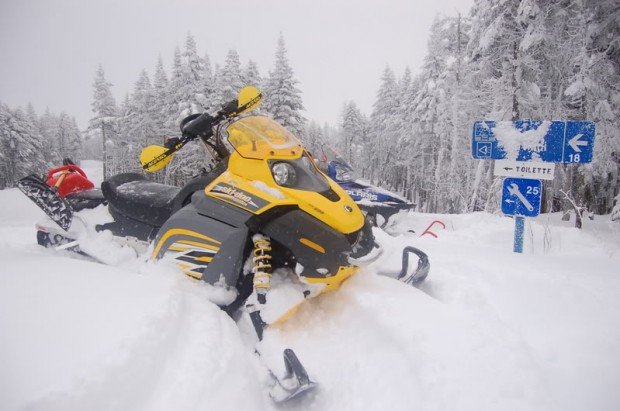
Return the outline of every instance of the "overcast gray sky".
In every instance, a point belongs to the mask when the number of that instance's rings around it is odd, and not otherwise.
[[[344,100],[353,99],[365,113],[370,113],[383,69],[389,64],[399,76],[408,64],[416,74],[423,60],[430,26],[437,13],[456,15],[457,11],[467,13],[474,0],[182,0],[98,0],[0,0],[0,100],[12,107],[32,102],[39,114],[47,107],[56,112],[64,111],[76,117],[81,127],[85,127],[92,114],[90,109],[93,79],[98,63],[102,64],[118,102],[131,90],[141,70],[146,68],[152,76],[157,59],[160,54],[169,73],[175,45],[183,46],[188,31],[194,35],[200,55],[208,51],[212,64],[222,63],[228,50],[234,48],[239,52],[243,65],[250,59],[256,61],[263,77],[272,67],[278,34],[282,32],[286,42],[290,62],[299,81],[307,118],[336,124]]]

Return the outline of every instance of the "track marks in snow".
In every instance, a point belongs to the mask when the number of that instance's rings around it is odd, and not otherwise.
[[[311,301],[274,336],[277,341],[291,343],[313,377],[324,384],[307,409],[317,410],[356,409],[383,409],[408,410],[412,408],[427,410],[451,409],[457,404],[464,409],[496,409],[499,403],[513,408],[546,409],[549,404],[544,395],[544,382],[534,362],[510,336],[498,335],[481,320],[430,297],[416,289],[393,280],[367,272],[362,272],[344,284],[342,288],[331,295],[324,295],[315,302]]]

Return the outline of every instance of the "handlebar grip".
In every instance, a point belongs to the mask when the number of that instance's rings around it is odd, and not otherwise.
[[[214,118],[207,113],[203,113],[183,127],[183,132],[194,136],[205,135],[210,136],[211,130],[214,122]]]
[[[224,117],[228,117],[232,114],[235,114],[238,109],[238,100],[236,99],[229,102],[222,108],[218,114],[220,114],[224,116]]]

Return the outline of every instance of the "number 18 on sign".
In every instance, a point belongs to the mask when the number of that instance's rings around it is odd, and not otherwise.
[[[535,217],[540,213],[540,209],[542,192],[542,184],[540,180],[525,179],[517,178],[506,178],[503,183],[502,200],[502,212],[507,215],[515,215],[515,227],[514,252],[522,253],[523,248],[524,217]]]

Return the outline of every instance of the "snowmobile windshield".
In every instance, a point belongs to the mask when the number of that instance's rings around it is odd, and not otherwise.
[[[264,159],[268,157],[289,158],[299,157],[303,150],[301,142],[291,133],[272,119],[264,116],[250,116],[238,120],[228,126],[227,131],[227,137],[228,141],[240,155],[246,158],[259,159]]]
[[[340,182],[349,182],[355,179],[354,171],[351,166],[339,157],[330,163],[330,176],[333,176],[334,180]]]

